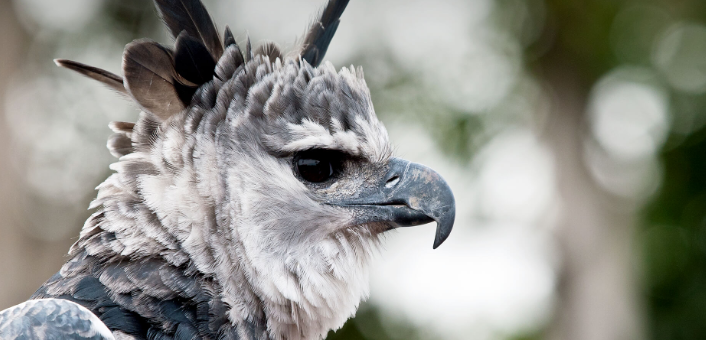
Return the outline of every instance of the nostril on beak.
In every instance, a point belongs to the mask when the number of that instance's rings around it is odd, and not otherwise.
[[[399,181],[400,179],[398,175],[395,175],[388,179],[385,185],[386,188],[391,188],[395,186]]]

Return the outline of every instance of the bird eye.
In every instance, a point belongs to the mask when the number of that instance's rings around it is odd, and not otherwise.
[[[309,150],[298,153],[294,158],[296,170],[303,179],[309,182],[318,183],[326,181],[334,175],[339,165],[339,158],[335,152],[330,150]]]

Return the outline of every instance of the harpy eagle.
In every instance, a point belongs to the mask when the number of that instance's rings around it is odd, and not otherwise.
[[[271,42],[252,50],[249,40],[241,48],[227,26],[222,40],[200,0],[154,0],[176,43],[173,48],[143,38],[127,45],[123,57],[123,77],[73,61],[57,60],[57,64],[93,78],[130,97],[142,110],[137,123],[113,122],[108,148],[119,160],[110,167],[116,172],[100,185],[90,208],[97,210],[86,222],[76,243],[70,249],[68,262],[25,303],[0,312],[0,339],[322,339],[329,330],[341,327],[368,293],[368,263],[384,231],[437,221],[435,249],[449,236],[455,218],[455,203],[450,188],[434,170],[394,157],[385,128],[377,119],[361,68],[344,68],[337,72],[330,63],[321,63],[348,0],[329,0],[319,19],[309,29],[300,47],[287,57]]]

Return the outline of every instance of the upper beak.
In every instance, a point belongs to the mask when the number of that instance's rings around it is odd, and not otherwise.
[[[423,224],[433,221],[437,222],[436,234],[433,246],[434,250],[445,241],[451,232],[455,218],[455,199],[450,188],[440,175],[430,168],[398,158],[393,158],[389,163],[389,170],[382,180],[371,188],[367,189],[355,198],[349,198],[337,203],[336,205],[354,207],[364,211],[359,217],[359,222],[390,222],[398,226],[411,226]]]

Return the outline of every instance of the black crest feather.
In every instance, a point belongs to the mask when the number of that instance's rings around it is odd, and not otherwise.
[[[263,44],[254,51],[249,36],[245,43],[244,54],[240,50],[230,29],[226,26],[223,43],[220,39],[214,23],[200,0],[153,0],[165,23],[176,40],[174,50],[169,49],[153,41],[147,40],[137,40],[127,45],[123,57],[123,68],[124,78],[104,70],[65,59],[54,60],[58,65],[75,71],[101,82],[115,90],[129,95],[146,111],[163,121],[187,107],[199,87],[211,80],[217,75],[232,75],[240,65],[253,59],[255,54],[266,56],[273,62],[278,58],[283,59],[283,55],[277,46],[272,43]],[[350,0],[329,0],[318,20],[312,24],[305,37],[301,51],[301,58],[315,67],[320,64],[335,33],[340,22],[340,18]],[[224,52],[224,46],[233,47],[231,52],[234,65],[217,67],[219,61]],[[121,139],[114,140],[115,149],[127,150],[127,143]]]
[[[232,32],[228,26],[226,25],[225,29],[224,40],[224,44],[225,48],[227,48],[232,45],[235,45],[236,43],[234,36]]]
[[[123,84],[123,78],[108,71],[73,61],[64,59],[55,59],[54,61],[57,65],[74,71],[100,82],[114,90],[124,94],[128,94]]]
[[[247,38],[246,45],[246,61],[248,61],[252,60],[254,56],[253,55],[252,45],[250,39],[249,35]]]
[[[177,38],[184,30],[191,36],[201,41],[204,46],[208,49],[215,62],[220,58],[223,52],[223,47],[216,28],[207,11],[200,0],[154,0],[157,7],[164,21],[168,27],[173,37]]]
[[[184,109],[184,105],[177,94],[174,84],[176,73],[173,61],[173,53],[168,49],[153,41],[147,40],[136,40],[126,46],[123,58],[123,69],[126,87],[131,96],[147,111],[164,120]]]
[[[214,71],[216,64],[212,58],[204,45],[194,38],[188,35],[184,30],[178,37],[175,44],[174,62],[177,73],[189,81],[197,85],[203,84],[209,81],[213,78]]]
[[[188,105],[199,86],[213,79],[216,64],[205,46],[198,40],[190,36],[186,31],[183,31],[177,38],[175,45],[174,61],[175,69],[179,76],[177,83],[175,83],[176,89],[180,99],[184,105]],[[183,81],[184,78],[187,82]]]
[[[329,0],[320,17],[320,19],[313,23],[308,32],[304,40],[302,47],[301,57],[314,67],[318,66],[321,62],[335,33],[340,22],[340,18],[350,0]]]

